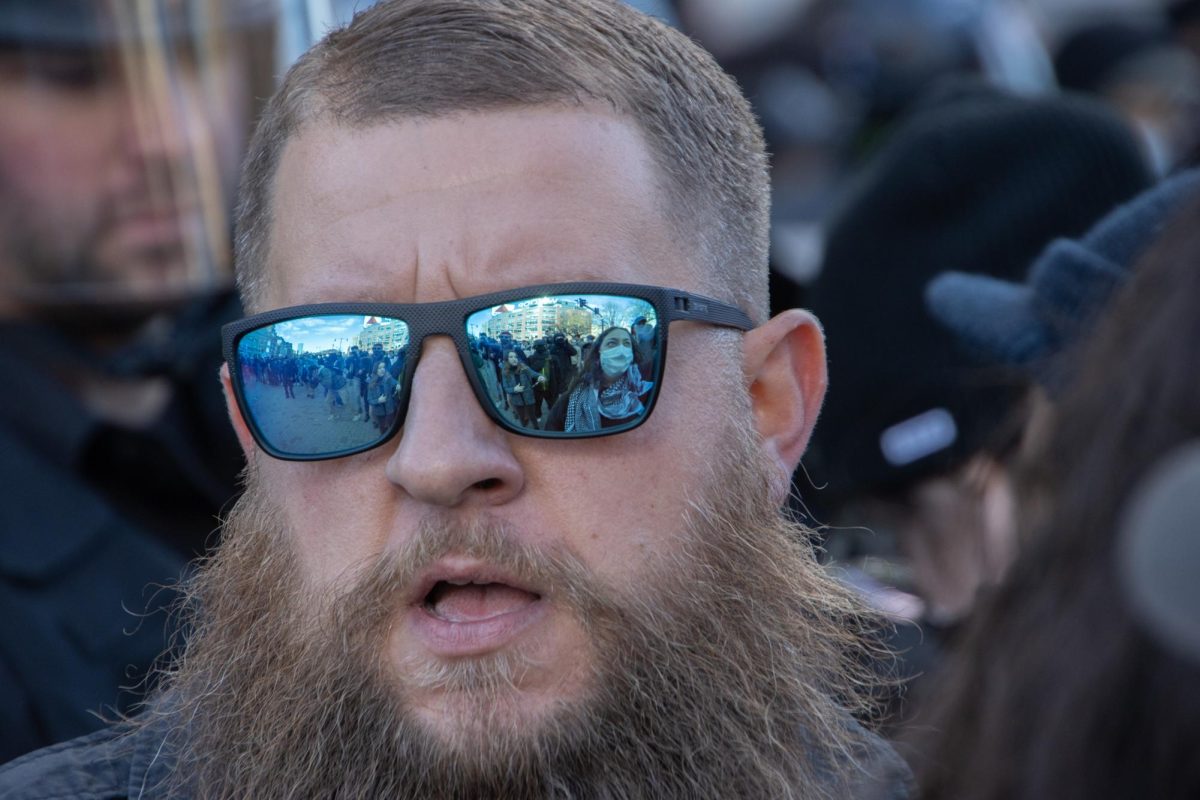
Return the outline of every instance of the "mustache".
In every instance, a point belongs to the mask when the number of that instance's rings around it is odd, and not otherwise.
[[[428,574],[441,560],[452,556],[469,558],[498,569],[521,585],[537,587],[543,598],[575,612],[584,620],[593,619],[611,606],[612,589],[601,582],[579,557],[563,544],[532,544],[512,522],[486,517],[479,517],[464,521],[427,516],[406,541],[370,562],[362,562],[355,568],[356,574],[336,583],[344,587],[331,599],[335,608],[340,608],[338,625],[354,619],[384,624],[401,605],[411,601]]]

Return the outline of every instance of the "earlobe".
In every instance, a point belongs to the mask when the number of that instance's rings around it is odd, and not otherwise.
[[[219,370],[219,377],[224,393],[229,417],[239,442],[248,461],[254,457],[256,447],[240,409],[236,401],[227,363],[223,363]]]
[[[782,503],[790,489],[791,477],[808,443],[825,394],[827,380],[823,333],[815,317],[805,310],[793,309],[781,313],[745,335],[743,349],[743,361],[756,428],[768,453],[777,464],[779,472],[771,486],[773,498]]]

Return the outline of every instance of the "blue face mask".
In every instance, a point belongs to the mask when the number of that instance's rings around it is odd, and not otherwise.
[[[603,349],[600,354],[600,365],[603,372],[609,377],[616,377],[626,370],[632,362],[633,357],[631,348],[626,345]]]

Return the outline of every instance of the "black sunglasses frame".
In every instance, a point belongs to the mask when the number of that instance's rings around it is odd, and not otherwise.
[[[596,282],[570,282],[522,287],[449,301],[405,304],[374,302],[321,303],[275,309],[225,324],[222,328],[223,352],[240,412],[259,448],[274,458],[291,461],[319,461],[345,457],[383,446],[401,430],[407,413],[412,380],[426,337],[447,335],[454,343],[477,400],[488,417],[508,432],[535,438],[558,439],[581,439],[612,435],[633,430],[649,418],[658,396],[666,359],[669,323],[680,319],[748,331],[755,326],[742,310],[720,301],[676,289],[636,284]],[[629,423],[597,431],[581,432],[548,431],[522,428],[499,413],[471,360],[466,323],[470,315],[504,303],[550,295],[595,295],[606,294],[644,300],[653,306],[658,317],[659,343],[652,388],[643,414]],[[279,451],[268,442],[249,409],[237,347],[243,336],[267,326],[306,317],[327,315],[383,316],[403,321],[408,327],[408,349],[397,402],[398,413],[390,430],[368,444],[329,453],[298,454]]]

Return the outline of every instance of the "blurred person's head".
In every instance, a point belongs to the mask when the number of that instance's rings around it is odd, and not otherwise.
[[[1200,59],[1200,2],[1196,0],[1170,0],[1167,10],[1168,23],[1174,39]]]
[[[1113,106],[1134,125],[1156,175],[1167,175],[1200,144],[1200,61],[1195,53],[1171,39],[1166,29],[1140,23],[1111,20],[1084,25],[1066,35],[1055,54],[1054,64],[1059,83],[1066,90],[1091,93]]]
[[[1176,212],[1200,193],[1200,170],[1189,170],[1165,180],[1109,212],[1080,238],[1057,238],[1042,251],[1030,266],[1024,283],[976,273],[949,271],[935,276],[925,287],[925,305],[930,314],[955,338],[965,356],[981,367],[1012,369],[1033,382],[1026,399],[1026,419],[1013,462],[1019,481],[1029,477],[1019,464],[1038,450],[1053,426],[1061,393],[1074,377],[1079,347],[1086,344],[1091,330],[1115,294],[1127,282],[1136,264]],[[1019,529],[1026,532],[1037,526],[1044,511],[1037,485],[1019,486],[1022,497],[1017,513]]]
[[[826,326],[830,359],[830,394],[807,466],[815,484],[826,488],[808,498],[834,522],[892,530],[913,567],[915,583],[935,618],[960,618],[969,608],[978,585],[996,580],[1012,552],[1012,507],[1005,462],[1020,429],[1007,421],[1020,410],[1028,382],[1017,372],[978,363],[927,313],[922,296],[931,277],[948,268],[999,278],[1018,279],[1041,249],[1055,237],[1078,235],[1106,211],[1148,185],[1149,175],[1131,130],[1112,112],[1085,98],[1021,98],[968,82],[943,85],[910,112],[853,183],[831,216],[824,266],[812,288],[812,307]]]
[[[1028,464],[1029,478],[1050,506],[1007,579],[975,616],[948,671],[938,677],[941,690],[936,710],[920,722],[929,735],[918,752],[923,797],[962,800],[1021,797],[1088,798],[1190,798],[1200,793],[1200,763],[1193,757],[1200,728],[1200,669],[1192,641],[1170,641],[1131,604],[1123,542],[1127,536],[1153,536],[1165,517],[1145,514],[1139,499],[1161,476],[1157,468],[1181,446],[1200,438],[1200,386],[1194,365],[1200,364],[1200,237],[1195,222],[1200,206],[1194,196],[1144,258],[1082,349],[1073,380],[1065,391],[1053,425]],[[1194,535],[1194,519],[1173,535]],[[1196,630],[1194,599],[1191,611],[1190,631]]]
[[[1048,397],[1056,397],[1073,376],[1074,350],[1083,343],[1115,292],[1127,282],[1137,262],[1177,212],[1200,192],[1200,169],[1191,169],[1165,180],[1114,208],[1078,238],[1057,237],[1032,261],[1023,280],[1009,280],[968,271],[948,270],[935,276],[925,287],[924,298],[927,310],[978,363],[1014,367],[1030,377]]]
[[[270,52],[269,13],[251,0],[175,3],[147,15],[137,3],[78,0],[12,0],[0,15],[0,284],[0,313],[11,318],[48,318],[73,324],[140,316],[200,292],[229,284],[230,212],[237,167],[248,131],[259,61]]]
[[[502,425],[460,335],[431,335],[409,353],[395,435],[351,455],[326,448],[310,461],[276,459],[260,448],[259,414],[226,373],[232,416],[250,463],[246,495],[225,530],[220,553],[195,584],[194,633],[168,691],[187,741],[176,776],[200,793],[269,796],[798,796],[845,793],[863,770],[863,737],[848,715],[863,699],[862,655],[853,632],[859,607],[814,564],[804,536],[779,511],[824,394],[824,364],[820,328],[808,313],[793,310],[765,321],[766,172],[759,129],[732,81],[692,41],[615,1],[400,0],[377,5],[322,41],[293,67],[265,113],[249,153],[238,228],[238,279],[250,308],[269,311],[352,299],[425,304],[411,319],[447,314],[440,302],[565,281],[647,284],[715,294],[714,300],[676,296],[671,353],[653,415],[635,429],[571,440]],[[710,302],[762,322],[750,331],[702,323]],[[600,363],[605,342],[629,349],[629,330],[607,329],[589,357]]]

